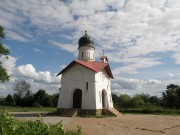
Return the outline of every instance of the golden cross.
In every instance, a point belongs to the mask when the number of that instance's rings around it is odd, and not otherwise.
[[[88,28],[88,24],[87,23],[83,23],[83,27],[86,32],[87,32]]]

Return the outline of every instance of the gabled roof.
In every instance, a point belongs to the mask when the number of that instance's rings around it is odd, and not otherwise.
[[[105,69],[105,70],[109,76],[109,77],[113,79],[114,78],[111,71],[110,67],[108,63],[99,62],[95,61],[91,62],[87,62],[80,60],[75,60],[73,61],[59,73],[58,73],[57,77],[58,76],[61,74],[62,74],[70,68],[76,64],[79,64],[85,67],[90,69],[91,70],[95,72],[99,72],[100,70]]]

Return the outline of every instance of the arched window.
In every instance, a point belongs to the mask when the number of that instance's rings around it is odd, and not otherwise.
[[[88,91],[88,82],[86,82],[86,88]]]
[[[108,100],[107,102],[108,98],[107,100],[107,94],[106,90],[102,90],[102,108],[108,108]]]
[[[101,98],[101,92],[99,90],[99,96],[100,102],[101,104],[101,100],[102,96]]]

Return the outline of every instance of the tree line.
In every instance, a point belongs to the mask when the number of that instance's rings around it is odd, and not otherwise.
[[[118,109],[118,110],[132,108],[141,108],[149,106],[158,106],[166,108],[169,108],[180,109],[180,86],[175,84],[168,84],[166,90],[162,92],[162,96],[160,97],[155,96],[151,96],[148,94],[143,94],[145,93],[135,95],[133,96],[132,97],[126,94],[122,94],[118,96],[116,94],[112,94],[113,104],[114,102],[114,107]],[[51,95],[47,94],[45,90],[41,89],[39,89],[36,93],[32,93],[31,90],[31,84],[23,80],[15,80],[14,87],[14,92],[16,92],[12,95],[8,95],[4,98],[0,100],[0,104],[7,105],[29,107],[56,107],[58,101],[59,93]]]
[[[112,94],[112,97],[114,104],[115,107],[120,110],[123,108],[123,109],[132,108],[140,108],[150,106],[157,106],[164,107],[164,109],[169,108],[180,109],[180,86],[175,84],[169,84],[168,86],[167,84],[166,90],[162,92],[162,96],[160,97],[155,96],[151,96],[148,94],[143,94],[145,93],[135,95],[132,97],[126,94],[121,94],[123,95],[118,96],[114,94]]]
[[[45,90],[41,89],[39,89],[36,93],[32,93],[31,90],[31,86],[29,82],[22,80],[15,80],[14,87],[14,92],[16,92],[12,95],[10,95],[10,94],[0,100],[0,105],[20,106],[25,107],[56,107],[57,105],[59,95],[58,93],[56,94],[51,95],[47,94]]]

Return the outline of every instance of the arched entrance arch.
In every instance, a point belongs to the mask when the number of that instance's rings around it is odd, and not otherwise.
[[[73,108],[81,108],[82,102],[82,90],[78,89],[76,89],[73,94]]]
[[[102,90],[102,108],[108,108],[107,95],[107,94],[106,90]]]

